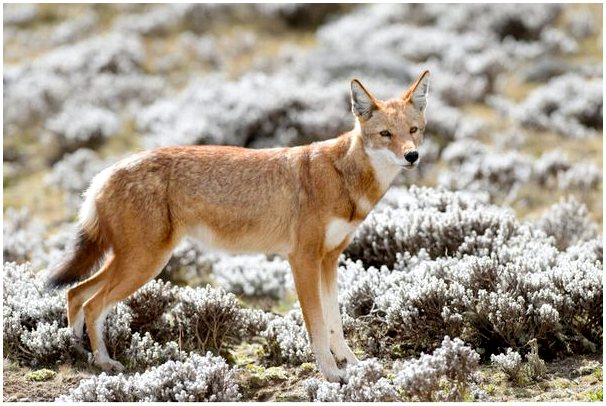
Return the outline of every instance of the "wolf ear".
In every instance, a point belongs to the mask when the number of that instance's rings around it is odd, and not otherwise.
[[[372,112],[377,109],[377,100],[357,79],[351,80],[351,89],[352,111],[357,117],[367,120],[372,116]]]
[[[424,112],[426,108],[429,88],[429,71],[425,70],[419,77],[411,87],[402,96],[404,100],[409,101],[420,111]]]

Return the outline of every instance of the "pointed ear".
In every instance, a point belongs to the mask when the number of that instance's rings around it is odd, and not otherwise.
[[[429,88],[429,71],[425,70],[419,77],[411,87],[406,91],[402,97],[404,100],[409,101],[418,109],[423,112],[425,111],[427,105],[427,101]]]
[[[377,99],[355,78],[351,83],[351,89],[352,111],[359,118],[367,120],[372,116],[373,111],[377,109]]]

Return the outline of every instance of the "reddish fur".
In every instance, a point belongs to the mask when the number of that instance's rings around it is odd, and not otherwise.
[[[299,147],[255,150],[228,146],[180,146],[161,148],[140,154],[137,159],[117,166],[94,197],[99,234],[113,252],[98,273],[69,291],[68,300],[70,325],[74,325],[80,312],[84,312],[92,347],[95,352],[104,347],[101,337],[91,328],[109,306],[127,297],[160,272],[172,250],[182,237],[196,231],[211,232],[218,247],[234,251],[279,252],[287,256],[291,265],[305,321],[312,343],[322,348],[316,352],[322,372],[331,380],[335,380],[336,365],[328,349],[328,332],[323,314],[323,294],[334,305],[336,301],[336,260],[351,240],[351,234],[333,247],[326,245],[327,226],[337,218],[357,225],[369,213],[357,203],[363,200],[373,207],[387,189],[382,185],[366,151],[370,148],[385,148],[400,156],[417,146],[423,131],[413,137],[405,131],[413,124],[424,128],[424,117],[413,109],[409,100],[399,99],[383,102],[371,96],[375,103],[375,112],[355,129],[335,139]],[[83,271],[99,253],[99,246],[87,244],[56,275],[56,281],[65,280],[84,275]],[[394,135],[389,141],[377,134],[387,127]],[[338,357],[338,339],[331,336],[330,346]],[[103,367],[114,366],[107,357],[98,361]],[[408,98],[425,73],[407,93]],[[346,357],[356,359],[347,348]],[[75,258],[85,258],[84,262],[77,264]]]

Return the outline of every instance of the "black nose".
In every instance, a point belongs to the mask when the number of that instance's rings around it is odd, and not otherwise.
[[[410,151],[412,152],[408,152],[405,156],[405,159],[412,164],[413,163],[418,159],[418,152],[414,151]]]

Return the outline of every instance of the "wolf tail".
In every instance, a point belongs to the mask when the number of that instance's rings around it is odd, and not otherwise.
[[[85,200],[82,205],[79,215],[80,219],[79,224],[79,228],[75,240],[66,257],[63,261],[50,271],[47,281],[48,287],[60,287],[83,279],[90,274],[103,257],[109,246],[107,239],[103,236],[100,228],[98,214],[95,199],[101,189],[104,185],[110,171],[107,170],[102,172],[94,178],[89,188],[85,194]]]

